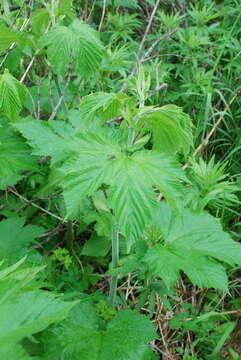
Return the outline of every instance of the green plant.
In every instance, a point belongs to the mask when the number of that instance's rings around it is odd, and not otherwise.
[[[0,353],[12,359],[33,359],[83,359],[150,360],[161,357],[183,359],[221,359],[226,348],[233,359],[239,357],[236,342],[239,332],[239,270],[241,263],[240,228],[240,104],[239,63],[240,47],[238,39],[241,22],[238,1],[228,0],[224,10],[219,1],[203,0],[197,4],[193,1],[108,1],[65,0],[46,2],[40,0],[28,3],[19,0],[15,6],[4,0],[0,16],[0,236],[0,255],[10,272],[0,284],[4,329],[11,334],[0,341]],[[21,333],[21,337],[11,338],[12,317],[6,318],[14,313],[28,325],[28,331],[16,321],[16,333]],[[193,305],[181,306],[191,301]]]

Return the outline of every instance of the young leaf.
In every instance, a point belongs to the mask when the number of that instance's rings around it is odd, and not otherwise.
[[[182,111],[180,107],[169,104],[171,105],[166,105],[160,108],[152,108],[148,110],[142,112],[139,117],[139,121],[141,124],[145,123],[145,129],[150,130],[152,134],[153,144],[153,148],[156,150],[171,154],[173,154],[178,151],[182,151],[186,155],[187,155],[193,143],[192,130],[192,123],[190,117]]]
[[[223,231],[219,220],[206,213],[195,213],[189,210],[185,209],[179,218],[167,204],[161,203],[154,216],[153,223],[159,229],[161,236],[161,243],[155,245],[148,250],[143,260],[149,265],[150,272],[161,277],[170,288],[178,278],[180,270],[184,272],[194,284],[200,287],[210,287],[227,290],[227,278],[224,267],[218,261],[232,265],[241,264],[241,245],[231,239],[229,235]]]
[[[4,73],[5,74],[0,75],[0,110],[4,112],[10,119],[13,119],[19,112],[22,108],[23,106],[23,102],[25,98],[25,89],[23,85],[15,78],[11,75],[7,69],[6,69]]]
[[[40,45],[48,47],[47,51],[48,57],[50,61],[57,73],[65,74],[69,65],[73,63],[75,72],[81,73],[81,77],[87,77],[98,70],[103,54],[103,47],[97,36],[97,33],[88,25],[76,19],[70,26],[56,26],[41,38]]]
[[[128,97],[126,95],[119,93],[107,93],[101,92],[92,94],[86,96],[81,100],[80,105],[80,118],[84,120],[92,120],[94,116],[100,117],[102,124],[106,121],[110,120],[117,116],[120,116],[120,108],[123,101],[127,101]]]

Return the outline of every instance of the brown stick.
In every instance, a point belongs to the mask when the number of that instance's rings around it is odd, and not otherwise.
[[[16,196],[18,197],[29,205],[34,207],[47,214],[61,221],[62,222],[64,222],[64,219],[57,215],[47,210],[31,201],[27,199],[21,195],[16,191],[11,188],[7,189]]]

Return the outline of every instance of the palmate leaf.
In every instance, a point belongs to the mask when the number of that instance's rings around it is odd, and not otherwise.
[[[190,149],[193,144],[192,129],[192,123],[190,117],[182,111],[182,109],[178,106],[169,104],[162,107],[158,108],[143,109],[138,116],[140,125],[144,123],[144,129],[151,131],[152,135],[153,143],[153,148],[166,153],[173,154],[178,151],[182,151],[186,156]]]
[[[160,233],[161,243],[155,245],[149,249],[144,257],[144,261],[148,264],[151,273],[162,277],[165,282],[169,287],[173,285],[178,278],[180,271],[184,272],[192,282],[200,287],[210,287],[227,290],[227,277],[222,262],[232,265],[241,264],[241,245],[231,239],[229,235],[223,231],[222,227],[219,220],[206,213],[196,213],[186,209],[183,212],[182,216],[178,217],[167,204],[162,203],[156,212],[152,223]]]
[[[98,70],[103,54],[103,47],[94,29],[93,29],[88,25],[76,19],[70,26],[56,26],[41,38],[40,43],[41,46],[47,46],[47,53],[50,61],[57,73],[65,74],[69,65],[72,63],[76,72],[80,73],[82,77],[87,77]]]
[[[22,108],[23,107],[23,103],[26,94],[24,86],[15,78],[10,74],[8,70],[5,70],[4,74],[0,75],[0,110],[4,112],[10,119],[13,119],[19,112]]]
[[[100,360],[148,360],[151,356],[151,351],[148,342],[154,339],[156,335],[153,325],[144,315],[140,315],[130,310],[120,310],[117,314],[108,324],[106,330],[98,330],[99,322],[93,307],[90,304],[86,303],[77,307],[71,312],[71,316],[59,326],[50,331],[45,335],[46,354],[44,359],[48,360],[56,358],[61,355],[63,359]]]
[[[62,184],[64,191],[64,196],[67,208],[67,214],[69,218],[75,217],[78,213],[84,197],[93,195],[98,188],[104,184],[109,186],[108,197],[109,206],[113,209],[118,222],[119,230],[129,238],[131,242],[142,234],[147,219],[151,217],[151,208],[156,205],[156,195],[153,186],[159,189],[173,206],[176,206],[180,195],[180,179],[184,179],[184,175],[177,162],[169,156],[147,150],[137,151],[132,154],[127,151],[123,141],[122,131],[109,128],[99,128],[97,133],[85,132],[64,138],[48,125],[38,123],[35,129],[35,123],[29,124],[17,124],[16,126],[26,138],[30,140],[30,144],[36,149],[33,153],[41,155],[50,155],[59,159],[67,151],[69,156],[61,168],[63,175]],[[126,144],[128,139],[124,138]]]
[[[24,218],[15,218],[9,218],[0,222],[0,259],[4,259],[8,263],[13,263],[21,258],[27,254],[33,254],[34,256],[35,251],[37,256],[38,254],[36,251],[30,248],[30,246],[34,241],[34,239],[45,231],[44,229],[38,226],[34,225],[30,225],[24,226],[25,221]]]
[[[178,191],[179,180],[185,177],[184,176],[176,161],[161,154],[145,150],[129,154],[124,151],[118,142],[113,136],[113,132],[104,129],[97,134],[90,133],[79,136],[80,144],[79,151],[77,155],[66,162],[61,169],[65,175],[62,185],[64,189],[64,196],[66,203],[68,215],[72,217],[76,215],[83,198],[88,195],[93,195],[96,190],[103,184],[109,185],[108,200],[109,206],[113,209],[118,223],[119,229],[122,233],[128,236],[130,242],[142,234],[146,221],[151,215],[151,208],[156,205],[156,195],[153,190],[153,186],[157,185],[166,198],[175,206],[179,196]]]
[[[38,167],[36,161],[36,157],[32,156],[29,147],[17,133],[5,122],[0,122],[0,189],[5,189],[7,186],[16,184],[17,181],[21,178],[20,174],[22,170],[30,170],[37,171]]]

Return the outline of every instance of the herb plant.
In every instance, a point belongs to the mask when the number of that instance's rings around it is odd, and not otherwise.
[[[236,38],[240,27],[239,6],[235,0],[228,0],[226,14],[218,1],[182,2],[158,1],[79,1],[59,0],[13,3],[3,0],[0,24],[0,185],[1,192],[0,218],[0,303],[2,318],[0,329],[0,354],[7,359],[42,359],[149,360],[161,358],[208,359],[222,359],[225,349],[234,358],[238,352],[234,344],[240,336],[239,323],[235,318],[240,312],[238,275],[241,264],[240,225],[240,174],[238,153],[240,146],[238,63],[239,45]],[[235,18],[230,23],[229,15]]]

